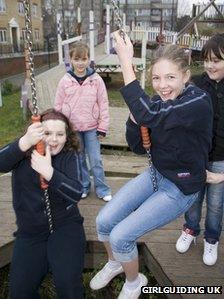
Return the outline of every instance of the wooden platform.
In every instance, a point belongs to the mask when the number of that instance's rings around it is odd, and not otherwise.
[[[217,264],[212,267],[208,267],[203,264],[202,260],[203,244],[203,240],[202,236],[199,237],[197,246],[193,246],[187,253],[183,255],[176,252],[175,247],[175,243],[180,233],[180,229],[183,223],[183,216],[175,221],[164,227],[144,236],[139,241],[144,244],[141,247],[143,255],[148,267],[155,277],[160,285],[199,285],[203,286],[212,285],[224,285],[224,278],[223,274],[224,264],[224,243],[222,238],[219,248],[219,256]],[[10,176],[0,176],[0,188],[1,192],[0,211],[0,268],[10,261],[13,245],[13,232],[16,228],[14,215],[11,202],[11,189]],[[88,198],[80,202],[79,206],[82,214],[85,220],[84,225],[88,241],[97,241],[95,226],[95,219],[98,212],[105,203],[103,201],[96,198],[93,191]],[[107,180],[114,193],[124,184],[130,179],[127,178],[108,178]],[[170,298],[220,298],[224,298],[223,296],[205,295],[202,296],[198,295],[179,296],[172,295]]]

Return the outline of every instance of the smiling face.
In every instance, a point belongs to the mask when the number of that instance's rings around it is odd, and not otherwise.
[[[163,101],[176,99],[182,92],[184,88],[190,77],[190,70],[184,71],[180,69],[178,64],[164,58],[162,58],[155,63],[152,68],[151,74],[152,78],[152,84],[153,88],[158,95],[160,96]]]
[[[89,58],[87,52],[82,55],[81,57],[77,55],[76,54],[75,50],[71,58],[71,63],[73,67],[74,71],[74,72],[78,77],[82,77],[85,76],[86,72],[86,69],[89,65]]]
[[[58,154],[63,148],[67,140],[66,127],[65,123],[61,120],[58,120],[50,119],[48,120],[42,122],[42,123],[44,130],[44,142],[49,146],[50,150],[52,156]]]
[[[210,56],[205,59],[204,62],[204,68],[206,72],[210,79],[214,80],[218,82],[224,78],[224,59],[222,59],[218,58],[211,50]],[[223,52],[223,56],[224,58],[224,54]]]

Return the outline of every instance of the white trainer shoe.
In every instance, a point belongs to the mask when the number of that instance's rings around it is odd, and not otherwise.
[[[205,265],[211,266],[215,264],[217,260],[218,252],[218,241],[214,244],[208,243],[204,238],[204,246],[203,261]]]
[[[81,198],[83,199],[87,197],[88,195],[88,193],[84,193],[86,192],[82,193]]]
[[[147,285],[148,281],[147,277],[141,273],[139,273],[140,281],[139,286],[135,289],[128,289],[125,283],[124,284],[120,293],[118,297],[118,299],[138,299],[141,294],[141,289],[142,287]]]
[[[179,253],[183,253],[187,252],[193,240],[195,245],[196,243],[196,237],[191,234],[192,230],[186,228],[182,233],[181,235],[178,239],[176,243],[176,249]]]
[[[121,266],[115,270],[110,268],[108,265],[108,263],[106,263],[106,265],[94,276],[90,282],[90,288],[93,290],[98,290],[106,286],[114,277],[123,272],[125,271],[123,270],[122,266]]]
[[[112,195],[107,195],[102,198],[105,202],[109,202],[112,198]]]

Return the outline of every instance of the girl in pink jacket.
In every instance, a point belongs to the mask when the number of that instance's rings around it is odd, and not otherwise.
[[[110,201],[112,197],[110,188],[105,182],[105,178],[100,151],[100,140],[105,137],[109,124],[109,112],[108,97],[105,85],[102,79],[94,70],[89,67],[89,49],[87,45],[78,41],[70,52],[70,56],[72,68],[61,79],[57,88],[54,108],[60,111],[68,117],[74,128],[78,132],[83,146],[82,163],[82,172],[84,192],[83,191],[82,198],[87,197],[90,191],[91,182],[86,160],[86,154],[88,155],[91,174],[93,175],[95,190],[98,197],[106,201]]]

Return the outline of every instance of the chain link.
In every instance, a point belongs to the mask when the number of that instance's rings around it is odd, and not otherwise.
[[[153,187],[153,191],[156,192],[158,191],[157,181],[154,167],[153,166],[151,154],[150,149],[146,150],[148,157],[149,169],[152,183]]]
[[[124,41],[125,41],[125,31],[123,27],[123,22],[121,17],[120,16],[119,5],[118,7],[117,1],[113,0],[111,0],[112,6],[113,12],[114,10],[115,23],[117,26],[120,32],[120,34]]]
[[[34,69],[34,56],[32,48],[33,47],[32,38],[32,30],[31,17],[30,4],[30,0],[23,0],[24,9],[25,13],[25,18],[26,38],[26,49],[28,52],[28,58],[30,74],[31,92],[31,96],[33,108],[33,115],[37,116],[38,114],[38,107],[37,102],[36,87]],[[48,190],[48,188],[44,189],[44,196],[45,208],[49,226],[49,229],[50,233],[53,233],[53,226],[52,215]]]
[[[50,201],[49,196],[48,189],[45,189],[44,192],[44,197],[45,205],[46,213],[48,221],[49,229],[50,233],[53,233],[53,223],[51,209],[50,205]]]
[[[119,8],[117,4],[117,1],[113,0],[111,0],[112,5],[114,13],[115,18],[115,22],[118,27],[119,28],[121,37],[125,40],[125,32],[123,27],[123,23],[121,17],[120,18]],[[153,188],[154,192],[158,191],[157,181],[154,167],[153,167],[151,154],[149,149],[146,150],[148,157],[149,169],[151,177]]]
[[[32,40],[32,32],[31,17],[30,4],[30,0],[23,0],[24,9],[25,13],[25,18],[26,38],[26,48],[28,51],[28,58],[30,74],[31,88],[31,97],[33,108],[33,115],[37,115],[38,113],[37,99],[36,92],[35,76],[34,71],[34,55],[32,49],[33,45]]]

